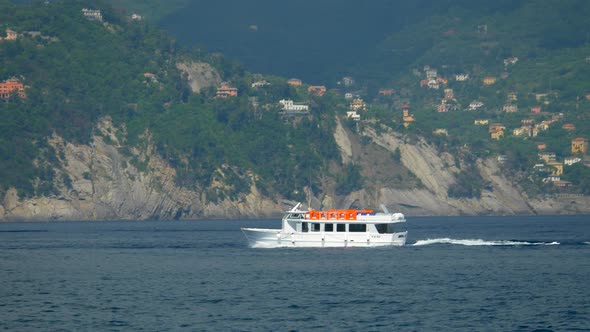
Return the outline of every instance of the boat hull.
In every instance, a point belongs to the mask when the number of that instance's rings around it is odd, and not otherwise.
[[[287,233],[283,232],[279,229],[268,229],[242,228],[242,231],[246,237],[251,248],[302,248],[306,247],[310,248],[319,247],[372,247],[395,246],[403,246],[406,242],[407,232],[401,232],[389,234],[357,233],[316,232],[298,233]]]

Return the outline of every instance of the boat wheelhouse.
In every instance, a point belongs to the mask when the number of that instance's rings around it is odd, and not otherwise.
[[[404,215],[400,213],[378,212],[371,210],[358,210],[354,209],[321,211],[313,210],[300,210],[301,202],[286,213],[282,219],[282,229],[241,228],[248,240],[250,247],[257,248],[302,247],[366,247],[389,246],[401,246],[405,244],[407,235]]]

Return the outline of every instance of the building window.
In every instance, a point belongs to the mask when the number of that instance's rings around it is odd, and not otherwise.
[[[333,226],[335,225],[331,224],[325,224],[325,232],[333,232],[334,227]]]
[[[344,232],[346,231],[345,226],[345,224],[337,224],[337,232]]]
[[[302,232],[306,232],[310,231],[308,229],[308,223],[302,223]]]
[[[319,232],[320,230],[320,223],[312,223],[311,226],[311,231],[314,232]]]

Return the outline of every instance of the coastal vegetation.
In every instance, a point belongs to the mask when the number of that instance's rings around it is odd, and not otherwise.
[[[488,185],[477,168],[478,159],[494,158],[502,163],[502,172],[533,195],[564,192],[590,195],[590,168],[585,166],[585,153],[572,153],[572,140],[590,133],[590,83],[585,78],[590,74],[588,4],[583,1],[486,1],[477,5],[464,1],[372,2],[361,10],[353,4],[341,5],[342,13],[354,14],[357,24],[329,24],[339,15],[322,15],[321,9],[335,4],[332,0],[322,1],[311,10],[304,4],[279,8],[297,18],[307,12],[310,25],[304,29],[299,25],[279,27],[276,4],[259,0],[265,10],[250,17],[225,17],[228,23],[215,32],[207,23],[215,14],[198,21],[202,25],[192,41],[185,31],[197,31],[184,19],[192,13],[217,13],[213,1],[142,2],[138,1],[33,1],[24,3],[0,0],[0,65],[0,81],[15,80],[25,85],[26,98],[13,95],[0,101],[0,195],[13,186],[24,196],[49,196],[57,193],[56,183],[71,184],[71,180],[55,173],[60,159],[46,139],[54,134],[74,143],[92,144],[98,120],[107,116],[125,133],[120,139],[126,152],[150,139],[159,154],[176,170],[176,183],[183,187],[202,191],[213,201],[249,192],[254,185],[264,196],[303,200],[306,187],[317,193],[332,185],[336,195],[346,195],[376,182],[357,159],[344,164],[333,133],[340,120],[350,132],[361,134],[363,128],[371,127],[379,133],[385,126],[415,141],[422,139],[455,157],[456,180],[448,189],[449,197],[479,198]],[[179,63],[208,63],[231,91],[221,96],[216,84],[195,92]],[[405,170],[398,147],[379,172],[398,187],[422,186],[411,170]],[[561,177],[568,188],[559,188],[546,182],[553,168],[536,168],[541,152],[554,152],[553,162],[580,156],[578,164],[564,167]],[[286,110],[281,99],[307,105],[308,109],[299,113]],[[225,35],[221,44],[202,45],[212,33]],[[327,86],[320,94],[308,90],[308,81]],[[357,119],[350,118],[354,100],[360,100]],[[147,162],[135,158],[131,163],[146,172]],[[302,86],[288,84],[287,77],[304,78]],[[516,135],[512,131],[530,125],[530,134]],[[247,5],[242,2],[229,1],[235,10]],[[282,57],[274,47],[261,47],[274,39]],[[252,69],[288,77],[252,73]],[[168,30],[177,40],[156,26],[156,22]],[[8,41],[9,29],[19,37]],[[339,31],[321,30],[320,26],[335,27]],[[86,16],[85,9],[101,16]],[[376,25],[361,24],[371,18]],[[541,126],[534,136],[532,126]],[[230,54],[209,53],[207,49]],[[360,145],[369,138],[360,136]]]

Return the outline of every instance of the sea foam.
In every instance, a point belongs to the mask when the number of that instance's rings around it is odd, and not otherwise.
[[[419,240],[412,245],[417,246],[422,246],[436,244],[448,244],[470,246],[520,246],[543,245],[559,245],[559,242],[529,242],[521,241],[501,240],[489,241],[481,239],[462,239],[440,238],[435,239]]]

